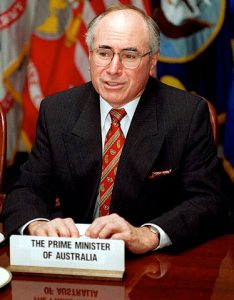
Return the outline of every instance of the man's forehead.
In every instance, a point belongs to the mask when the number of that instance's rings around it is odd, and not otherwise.
[[[136,11],[129,9],[125,9],[127,10],[123,10],[113,11],[104,16],[100,21],[98,25],[102,26],[103,23],[108,26],[108,25],[111,26],[115,24],[116,23],[118,23],[118,25],[128,26],[134,24],[134,23],[139,24],[139,22],[140,22],[144,23],[144,19],[140,13]]]
[[[108,40],[119,40],[122,44],[122,42],[127,41],[131,43],[125,46],[133,46],[137,46],[137,44],[147,43],[148,41],[147,34],[148,28],[144,19],[139,13],[132,10],[116,11],[110,13],[104,17],[100,21],[97,25],[94,31],[94,40],[95,42],[108,45]]]

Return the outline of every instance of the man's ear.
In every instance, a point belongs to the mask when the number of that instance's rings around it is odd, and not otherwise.
[[[151,58],[151,63],[150,72],[150,76],[157,78],[155,77],[157,77],[156,74],[156,67],[160,52],[159,54],[159,50],[158,52],[152,55]]]
[[[89,72],[90,70],[91,56],[92,55],[91,52],[92,51],[87,52],[89,53],[88,56],[89,63],[88,68]]]

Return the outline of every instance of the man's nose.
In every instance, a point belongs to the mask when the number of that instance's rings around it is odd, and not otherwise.
[[[115,54],[113,57],[113,58],[108,67],[108,72],[112,74],[116,73],[120,73],[118,72],[122,71],[123,66],[122,65],[119,54]]]

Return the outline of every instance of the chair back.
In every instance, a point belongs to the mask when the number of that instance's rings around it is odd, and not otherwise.
[[[6,138],[7,130],[6,117],[1,105],[0,106],[0,215],[1,215],[3,200],[4,202],[5,195],[3,192],[2,187],[3,189],[3,176],[5,168],[6,154]]]
[[[204,98],[207,102],[209,110],[210,118],[211,125],[213,133],[215,144],[216,145],[218,145],[218,120],[216,110],[212,103],[208,101],[208,100]]]

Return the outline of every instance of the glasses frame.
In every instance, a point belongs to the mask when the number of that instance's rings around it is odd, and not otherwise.
[[[95,65],[101,67],[106,67],[110,65],[115,55],[118,55],[119,57],[120,62],[123,67],[129,69],[134,69],[138,68],[141,62],[142,58],[146,56],[147,55],[152,53],[152,51],[150,50],[145,53],[141,54],[139,52],[130,50],[128,50],[134,52],[138,54],[140,59],[138,65],[134,67],[128,67],[126,66],[122,63],[121,52],[125,51],[129,51],[127,50],[122,50],[119,52],[115,52],[110,48],[103,48],[99,47],[91,50],[88,50],[92,53],[93,53],[97,50],[110,50],[112,53],[112,57],[109,63],[105,65],[99,64],[96,63],[94,59],[94,61]]]

